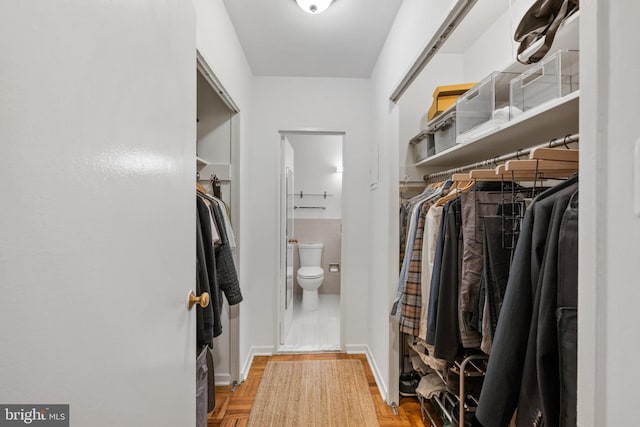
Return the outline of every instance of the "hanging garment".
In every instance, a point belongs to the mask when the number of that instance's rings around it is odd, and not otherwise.
[[[461,333],[462,343],[465,348],[474,348],[480,346],[480,335],[470,332],[473,329],[471,319],[477,310],[481,277],[484,266],[483,258],[484,223],[483,218],[490,215],[496,215],[499,205],[503,202],[504,194],[498,191],[482,191],[478,189],[460,194],[462,204],[463,250],[460,289],[460,307],[462,314]],[[486,189],[488,183],[482,183]]]
[[[400,217],[399,215],[400,223],[399,231],[400,245],[400,265],[403,265],[404,258],[410,246],[407,241],[409,237],[411,226],[415,218],[414,215],[415,209],[417,204],[425,200],[437,192],[442,190],[430,187],[426,187],[421,193],[403,202],[400,207]]]
[[[212,348],[207,345],[204,349],[206,352],[207,374],[207,382],[208,388],[207,411],[208,413],[212,412],[215,408],[216,401],[215,388],[215,368]]]
[[[453,362],[461,350],[459,332],[458,300],[460,276],[461,247],[459,243],[461,235],[461,207],[460,198],[447,203],[449,206],[444,218],[446,222],[442,254],[442,261],[440,271],[440,280],[434,339],[434,357],[448,361]]]
[[[433,345],[435,340],[437,315],[439,301],[440,281],[440,276],[445,239],[447,221],[446,219],[450,203],[444,205],[442,213],[434,257],[434,264],[430,287],[430,295],[427,316],[427,332],[425,341],[429,345]]]
[[[498,319],[507,285],[510,269],[511,250],[504,247],[503,237],[503,218],[499,216],[486,216],[484,220],[484,239],[483,244],[484,248],[482,284],[483,288],[480,299],[484,315],[480,319],[481,329],[483,333],[483,341],[481,348],[485,353],[489,354]]]
[[[406,290],[407,280],[409,272],[409,267],[415,243],[416,236],[419,223],[421,208],[425,201],[438,196],[439,190],[428,188],[422,193],[411,201],[414,203],[411,208],[411,214],[409,220],[409,230],[408,228],[405,244],[405,252],[400,273],[395,299],[391,309],[391,315],[401,316],[401,301]]]
[[[240,303],[243,299],[233,257],[232,248],[231,248],[224,223],[223,214],[220,206],[215,203],[213,207],[214,213],[214,217],[221,236],[222,244],[215,249],[215,254],[216,268],[219,291],[219,303],[222,304],[222,293],[223,291],[230,306]]]
[[[222,243],[222,239],[221,241],[220,235],[217,224],[215,222],[213,214],[211,213],[213,202],[205,197],[200,197],[200,200],[205,203],[208,209],[209,209],[209,213],[207,217],[210,223],[211,237],[211,244],[215,247],[219,247]]]
[[[476,415],[484,427],[503,427],[509,424],[516,407],[521,385],[527,345],[540,269],[542,262],[552,208],[557,198],[570,197],[577,189],[577,178],[572,178],[538,195],[527,210],[521,228],[520,235],[515,251],[506,291],[495,334],[487,371]]]
[[[419,336],[422,340],[426,339],[427,333],[427,318],[431,295],[431,283],[434,266],[436,248],[438,240],[438,234],[442,220],[443,206],[432,205],[427,213],[424,233],[423,238],[421,283],[422,293],[422,301]]]
[[[235,248],[236,246],[235,233],[234,233],[230,218],[230,212],[229,208],[226,203],[223,202],[220,198],[208,196],[212,199],[217,203],[217,205],[221,207],[222,218],[223,220],[228,241],[231,248]]]
[[[199,296],[204,292],[209,293],[211,301],[207,307],[197,306],[197,343],[199,347],[206,346],[212,346],[214,337],[222,334],[222,325],[220,317],[220,306],[218,302],[218,293],[215,268],[215,259],[212,245],[204,242],[211,242],[210,225],[208,217],[208,211],[206,205],[198,197],[196,215],[197,220],[196,235],[196,266],[197,272],[196,277],[197,281],[196,286]],[[200,218],[205,218],[203,222]]]
[[[564,197],[558,197],[553,204],[542,265],[535,297],[524,366],[516,421],[518,425],[526,425],[534,423],[540,424],[541,418],[544,417],[545,426],[558,426],[559,410],[559,379],[556,324],[555,317],[555,312],[557,305],[557,274],[558,242],[561,223],[571,195]],[[543,362],[550,366],[540,368],[546,373],[538,372],[537,366]]]
[[[208,346],[205,346],[198,355],[196,361],[196,427],[207,427],[208,419],[207,421],[208,411],[208,373],[207,360]]]
[[[435,202],[435,198],[432,197],[423,202],[419,210],[418,221],[414,243],[413,251],[411,253],[405,289],[401,298],[401,304],[400,331],[416,337],[419,333],[422,310],[422,257],[423,240],[427,214],[429,210]]]
[[[559,423],[560,427],[572,427],[577,425],[577,339],[578,281],[578,212],[579,206],[578,193],[576,192],[572,197],[563,218],[560,231],[558,250],[558,297],[556,313],[557,324],[556,324],[559,346],[558,351],[560,363],[560,419]]]

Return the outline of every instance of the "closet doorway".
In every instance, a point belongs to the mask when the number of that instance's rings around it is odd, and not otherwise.
[[[197,92],[196,118],[197,126],[196,157],[196,181],[209,194],[223,201],[228,211],[235,236],[231,245],[236,269],[239,265],[237,244],[240,230],[237,226],[239,222],[239,143],[240,115],[239,108],[227,93],[203,57],[198,50],[197,55],[196,83]],[[230,385],[240,381],[239,343],[239,318],[242,304],[230,306],[224,297],[221,312],[222,334],[214,339],[213,345],[215,380],[216,385]]]
[[[278,351],[283,352],[341,351],[341,290],[342,212],[343,146],[344,132],[281,132],[281,153],[280,276],[278,293],[279,309],[279,336]]]

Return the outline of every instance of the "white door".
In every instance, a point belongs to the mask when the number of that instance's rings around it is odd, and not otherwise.
[[[71,426],[195,426],[195,311],[187,310],[187,292],[195,286],[195,17],[191,2],[142,0],[86,1],[0,1],[0,296],[0,403],[69,404]]]
[[[295,285],[294,257],[295,243],[292,241],[294,237],[294,229],[293,225],[294,213],[293,199],[294,183],[294,154],[292,146],[287,139],[283,135],[282,139],[283,153],[283,162],[281,192],[281,278],[280,282],[281,317],[280,345],[285,344],[288,333],[291,326],[293,315],[293,288]]]

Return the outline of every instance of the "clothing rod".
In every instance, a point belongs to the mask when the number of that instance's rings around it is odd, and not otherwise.
[[[320,206],[294,206],[294,209],[319,209],[326,210],[326,207]]]
[[[561,139],[555,138],[546,143],[534,146],[526,149],[522,149],[514,152],[472,164],[443,171],[423,176],[423,179],[428,182],[446,177],[456,173],[460,173],[479,168],[485,168],[491,166],[496,166],[501,163],[514,159],[519,159],[530,154],[534,149],[541,148],[553,148],[563,146],[567,148],[569,143],[575,143],[579,141],[579,134],[575,134],[571,135],[568,135]]]

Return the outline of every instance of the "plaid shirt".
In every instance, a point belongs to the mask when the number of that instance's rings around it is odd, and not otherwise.
[[[422,285],[421,281],[422,269],[422,255],[423,239],[427,212],[435,203],[436,199],[431,199],[424,202],[420,211],[416,235],[413,245],[407,278],[406,286],[400,300],[401,307],[400,324],[400,331],[413,336],[419,336],[422,305]]]

